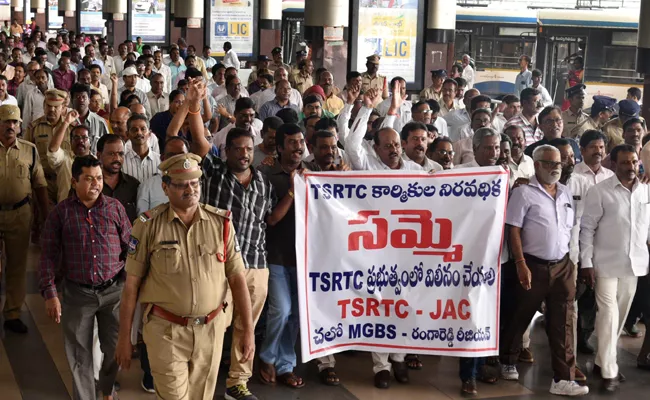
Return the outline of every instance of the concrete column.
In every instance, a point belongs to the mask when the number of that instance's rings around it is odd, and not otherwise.
[[[204,45],[204,2],[200,0],[194,0],[190,1],[186,0],[172,0],[175,1],[174,16],[174,25],[181,28],[181,36],[185,38],[188,44],[192,44],[197,48],[197,52],[200,52]]]
[[[17,19],[20,24],[24,23],[24,1],[22,0],[11,0],[11,7],[12,21],[11,21],[13,24],[13,19]]]
[[[650,21],[646,22],[650,16],[650,3],[646,1],[640,1],[640,13],[638,29],[637,50],[637,72],[644,74],[643,103],[641,110],[641,114],[646,120],[650,120]]]
[[[282,7],[282,0],[260,0],[259,35],[260,40],[259,45],[259,54],[271,57],[271,53],[272,49],[281,45]]]
[[[455,23],[456,19],[456,3],[442,0],[428,0],[426,39],[425,52],[425,87],[430,86],[432,82],[430,71],[440,69],[450,70],[454,60]]]
[[[76,4],[76,0],[59,0],[58,7],[59,16],[63,17],[66,24],[69,31],[77,32],[76,11],[77,11]]]
[[[103,17],[106,21],[107,33],[108,38],[113,40],[112,44],[120,43],[126,40],[127,28],[128,5],[127,0],[104,0],[102,6]]]
[[[327,68],[333,75],[335,84],[341,88],[345,85],[345,79],[347,70],[350,0],[319,0],[319,1],[305,1],[305,39],[311,42],[311,52],[310,56],[314,64],[314,69],[321,67]],[[324,41],[324,27],[343,27],[343,38],[339,41]],[[289,51],[294,49],[285,49]]]
[[[31,3],[31,9],[35,14],[36,25],[40,27],[43,32],[47,31],[45,10],[46,11],[47,4],[46,0],[31,0],[30,5]]]

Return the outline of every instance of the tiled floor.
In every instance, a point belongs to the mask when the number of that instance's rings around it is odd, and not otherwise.
[[[63,349],[62,334],[59,326],[49,320],[45,313],[44,303],[36,289],[35,268],[38,255],[34,247],[30,253],[30,270],[28,278],[29,294],[24,308],[23,321],[31,328],[27,336],[20,336],[8,333],[0,348],[0,400],[48,400],[69,399],[71,390],[71,375]],[[458,361],[454,358],[423,357],[424,370],[410,372],[411,382],[407,385],[400,385],[393,381],[390,390],[376,390],[372,384],[372,364],[369,353],[344,353],[337,356],[337,371],[341,380],[341,387],[331,388],[320,384],[315,364],[301,365],[297,370],[305,379],[306,387],[298,391],[283,387],[267,387],[253,377],[249,387],[260,399],[273,400],[305,399],[312,400],[386,400],[401,399],[416,400],[459,399]],[[479,398],[510,399],[543,399],[554,398],[548,392],[552,375],[546,337],[541,324],[535,324],[532,337],[532,347],[536,360],[533,365],[519,365],[520,378],[518,383],[501,381],[495,385],[479,384]],[[615,396],[601,394],[598,390],[599,382],[590,375],[594,357],[579,356],[579,366],[588,374],[591,393],[584,398],[594,399],[601,398],[634,400],[647,398],[650,387],[650,373],[636,369],[636,355],[643,340],[624,337],[619,341],[619,361],[622,371],[627,377],[627,382],[623,383],[619,392]],[[122,387],[118,397],[123,400],[153,400],[155,396],[144,392],[140,387],[141,372],[135,359],[130,370],[120,372],[118,379]],[[215,399],[223,399],[225,377],[220,377]]]

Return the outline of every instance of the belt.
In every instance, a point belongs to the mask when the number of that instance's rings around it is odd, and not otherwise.
[[[28,195],[25,198],[18,202],[14,204],[4,205],[0,205],[0,211],[10,211],[15,210],[19,208],[28,203],[30,199]]]
[[[67,281],[72,283],[81,287],[99,292],[106,290],[108,288],[118,281],[119,277],[119,273],[114,276],[114,277],[103,282],[97,285],[88,284],[80,283],[72,281]]]
[[[529,260],[534,264],[550,266],[562,263],[568,256],[568,252],[565,256],[560,259],[554,260],[544,260],[529,254],[524,254],[524,258],[528,261]]]
[[[166,320],[173,323],[183,326],[195,325],[195,326],[208,324],[210,322],[224,309],[228,306],[228,303],[224,302],[216,309],[210,313],[204,316],[196,317],[184,317],[178,316],[154,304],[151,309],[151,314]]]

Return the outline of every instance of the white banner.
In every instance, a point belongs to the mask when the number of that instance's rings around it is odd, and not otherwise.
[[[152,44],[153,43],[165,43],[166,39],[167,15],[166,10],[167,4],[166,0],[133,0],[131,14],[131,40],[136,41],[137,37],[141,37],[144,43]]]
[[[431,354],[471,357],[498,355],[500,261],[507,199],[508,175],[500,166],[447,171],[434,174],[408,172],[360,171],[338,173],[305,173],[303,177],[296,176],[295,193],[297,272],[300,306],[301,338],[303,362],[319,357],[348,350]]]
[[[88,34],[102,34],[105,24],[102,14],[102,8],[103,0],[82,0],[81,3],[79,31]]]

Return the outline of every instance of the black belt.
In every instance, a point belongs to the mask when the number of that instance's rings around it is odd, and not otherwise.
[[[10,211],[15,210],[21,207],[26,204],[28,204],[30,199],[28,195],[25,198],[18,202],[14,204],[6,205],[0,205],[0,211]]]
[[[116,282],[119,280],[119,274],[120,276],[119,272],[116,276],[97,285],[87,284],[80,283],[72,281],[68,281],[70,282],[81,287],[99,292],[103,291],[110,287]]]
[[[529,254],[524,254],[524,258],[528,261],[529,261],[535,264],[542,265],[550,266],[554,265],[559,264],[565,261],[568,256],[568,252],[565,256],[560,259],[554,260],[544,260]]]

